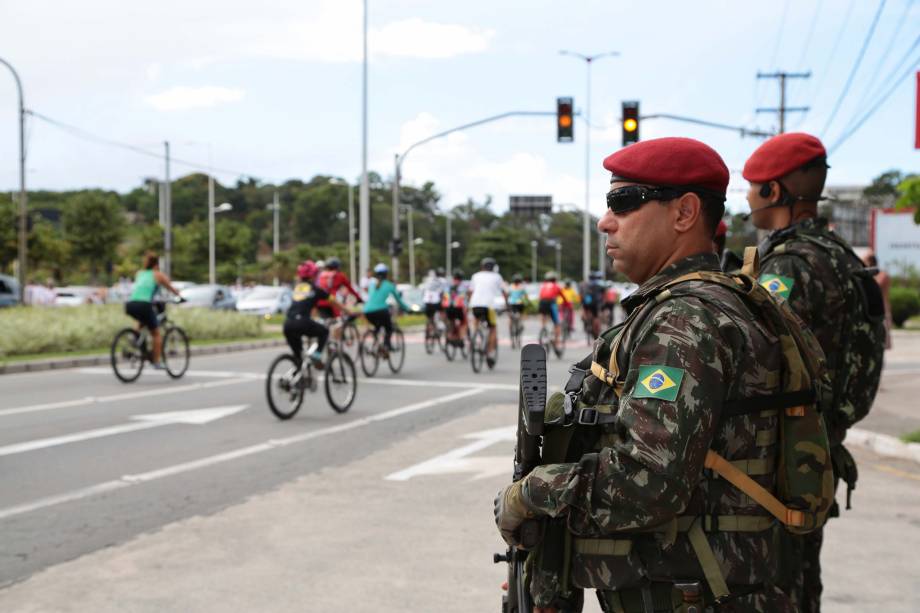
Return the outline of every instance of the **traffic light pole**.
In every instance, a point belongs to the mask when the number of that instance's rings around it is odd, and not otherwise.
[[[401,154],[395,154],[395,158],[392,197],[393,225],[392,237],[394,241],[390,244],[395,246],[395,242],[399,237],[399,218],[398,214],[400,201],[400,184],[401,168],[406,157],[411,151],[420,146],[453,133],[512,117],[529,116],[556,116],[556,111],[545,112],[537,111],[510,111],[458,126],[438,133],[416,142],[411,145]],[[394,255],[392,259],[393,278],[394,282],[398,282],[398,256]]]
[[[17,85],[19,108],[19,163],[20,169],[19,220],[18,253],[18,270],[19,295],[20,305],[25,303],[25,295],[28,245],[27,240],[27,196],[25,184],[25,175],[26,153],[24,141],[25,113],[23,91],[21,81],[18,74],[11,64],[0,58],[0,64],[5,65],[11,72]]]

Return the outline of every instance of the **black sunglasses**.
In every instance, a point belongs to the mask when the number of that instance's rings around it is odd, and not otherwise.
[[[617,189],[607,193],[607,207],[617,215],[639,209],[644,204],[651,201],[668,201],[679,197],[688,190],[680,191],[672,188],[660,187],[650,187],[634,185]]]

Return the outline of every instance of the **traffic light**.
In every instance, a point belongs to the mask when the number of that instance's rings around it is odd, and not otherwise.
[[[557,142],[573,142],[574,136],[573,99],[570,97],[561,97],[557,99]]]
[[[401,255],[402,251],[402,237],[392,239],[390,243],[390,256],[397,256]]]
[[[622,106],[622,145],[625,146],[639,141],[639,101],[623,101]]]

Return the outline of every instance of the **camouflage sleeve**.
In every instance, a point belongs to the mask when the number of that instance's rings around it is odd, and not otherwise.
[[[824,298],[826,290],[823,280],[810,267],[802,257],[785,254],[771,255],[762,266],[759,281],[772,294],[786,299],[793,311],[810,327],[821,321],[824,308]]]
[[[579,463],[548,465],[535,469],[525,483],[525,497],[536,511],[552,516],[568,513],[571,526],[581,533],[600,533],[658,525],[683,511],[701,475],[706,453],[711,444],[720,412],[726,381],[731,375],[731,355],[720,340],[716,322],[706,307],[695,298],[674,298],[663,303],[647,320],[640,330],[629,360],[629,369],[619,407],[618,435],[613,444],[597,453],[585,455]]]

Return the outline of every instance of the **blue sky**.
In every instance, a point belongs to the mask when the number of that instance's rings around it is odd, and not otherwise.
[[[787,104],[812,106],[809,114],[791,114],[786,128],[813,132],[832,145],[852,123],[863,99],[881,86],[900,59],[906,58],[900,73],[920,60],[920,47],[905,55],[920,33],[920,3],[910,0],[887,0],[864,58],[836,117],[824,131],[878,8],[877,0],[673,1],[493,1],[369,0],[371,60],[369,82],[369,167],[391,175],[393,153],[434,132],[494,114],[514,110],[553,111],[556,96],[573,95],[577,109],[584,106],[586,77],[584,62],[558,54],[561,48],[588,54],[616,50],[622,55],[601,60],[593,67],[591,179],[591,212],[602,213],[607,180],[601,160],[620,146],[619,112],[621,100],[640,100],[642,114],[669,113],[752,127],[775,128],[776,116],[754,114],[755,107],[778,105],[777,81],[755,79],[758,70],[812,71],[812,79],[790,83]],[[269,182],[324,173],[356,179],[361,164],[361,2],[353,0],[245,3],[237,0],[141,3],[93,0],[77,3],[1,0],[0,55],[20,70],[28,108],[101,136],[157,151],[168,138],[176,157],[208,163],[209,147],[214,166],[244,172]],[[508,193],[552,194],[556,202],[584,206],[585,123],[577,122],[575,144],[556,144],[553,117],[510,120],[478,128],[419,148],[405,161],[404,181],[433,180],[445,195],[444,205],[492,195],[496,211],[506,209]],[[58,189],[95,186],[126,190],[164,171],[160,160],[89,142],[33,118],[28,126],[28,183],[31,188]],[[861,184],[888,169],[920,170],[920,153],[913,148],[915,79],[911,73],[864,126],[832,154],[829,184]],[[672,135],[696,137],[715,147],[736,171],[760,140],[662,119],[642,123],[642,138]],[[0,77],[0,188],[18,187],[15,89],[6,74]],[[729,206],[743,209],[743,179],[733,174]],[[177,164],[173,175],[191,170]]]

